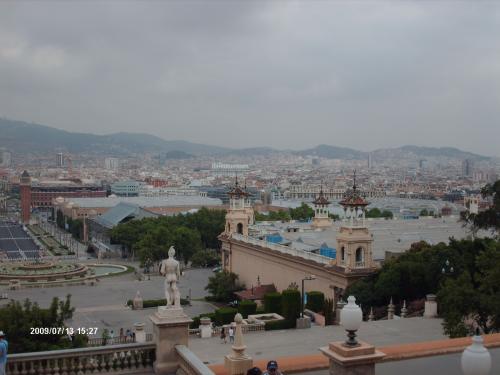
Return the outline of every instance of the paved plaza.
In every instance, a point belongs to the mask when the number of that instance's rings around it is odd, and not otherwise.
[[[152,325],[148,317],[154,312],[156,308],[150,308],[142,310],[132,310],[125,306],[127,299],[133,299],[138,290],[144,299],[156,299],[165,298],[164,291],[164,277],[154,276],[150,280],[140,281],[132,273],[121,276],[102,278],[94,287],[82,285],[48,288],[33,288],[10,291],[5,286],[2,292],[7,293],[9,298],[21,301],[28,298],[32,301],[37,302],[43,307],[48,307],[53,297],[65,298],[68,293],[72,295],[72,306],[77,307],[72,320],[67,322],[67,326],[75,327],[95,327],[113,329],[116,333],[121,328],[132,328],[135,322],[141,322],[146,323],[146,332],[152,332]],[[182,297],[188,296],[190,289],[192,299],[200,299],[207,295],[204,288],[207,284],[209,276],[213,275],[213,271],[206,269],[186,270],[181,278],[179,287]],[[186,306],[185,311],[191,317],[212,311],[216,308],[210,303],[202,301],[193,301],[191,306]],[[1,300],[0,304],[5,305],[9,300]]]
[[[253,359],[265,359],[289,356],[315,354],[319,353],[318,348],[326,345],[332,341],[340,341],[346,339],[345,330],[339,326],[330,326],[324,327],[314,326],[310,329],[271,331],[244,334],[244,340],[247,347],[247,352]],[[377,346],[383,346],[406,343],[435,340],[447,338],[443,333],[440,319],[409,318],[408,319],[373,321],[375,322],[363,322],[358,333],[360,339]],[[192,338],[189,344],[190,348],[203,362],[210,364],[223,363],[225,355],[231,353],[231,347],[229,343],[225,344],[220,343],[220,339],[216,337],[210,339]]]

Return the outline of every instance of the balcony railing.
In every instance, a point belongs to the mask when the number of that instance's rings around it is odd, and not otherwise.
[[[286,254],[298,257],[316,262],[320,264],[324,264],[329,265],[333,260],[332,258],[309,252],[292,248],[287,246],[276,244],[261,240],[249,237],[234,233],[232,237],[237,240],[273,250]]]
[[[175,348],[179,358],[179,369],[178,374],[187,375],[214,375],[214,372],[207,367],[194,353],[190,351],[188,347],[183,345],[176,345]]]
[[[89,338],[88,343],[87,341],[87,346],[92,347],[102,346],[107,345],[113,345],[122,344],[135,343],[136,341],[131,337],[127,337],[123,336],[123,337],[118,336],[111,338],[105,339],[98,337]],[[150,342],[153,341],[153,334],[151,333],[146,333],[146,342]]]
[[[153,364],[155,360],[156,347],[154,343],[134,343],[130,344],[114,345],[99,347],[49,351],[17,354],[9,355],[7,363],[7,374],[14,375],[34,374],[41,375],[86,374],[106,374],[110,373],[129,374],[142,374],[153,373]]]

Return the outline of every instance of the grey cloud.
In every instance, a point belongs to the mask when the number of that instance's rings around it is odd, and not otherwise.
[[[0,4],[0,115],[52,125],[64,129],[104,133],[118,131],[145,131],[170,139],[184,139],[228,146],[270,145],[279,148],[297,148],[326,143],[370,149],[411,143],[436,146],[449,145],[487,154],[499,154],[494,139],[500,138],[499,116],[500,54],[497,37],[500,33],[500,3],[479,2],[280,2],[249,1],[83,2],[5,2]]]

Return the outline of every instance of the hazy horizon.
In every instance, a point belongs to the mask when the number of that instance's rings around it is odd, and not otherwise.
[[[167,2],[4,2],[0,3],[0,117],[46,125],[68,131],[101,134],[120,132],[148,133],[169,140],[181,140],[233,148],[260,147],[298,150],[325,144],[367,151],[411,145],[434,147],[453,147],[487,156],[500,156],[497,143],[500,138],[500,52],[497,41],[500,30],[500,2],[304,2],[171,1]]]

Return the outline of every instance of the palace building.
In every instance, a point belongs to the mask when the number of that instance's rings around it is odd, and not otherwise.
[[[222,259],[223,269],[237,274],[240,280],[248,288],[262,284],[274,284],[279,291],[301,284],[302,279],[314,275],[316,279],[306,282],[306,290],[317,290],[323,292],[326,297],[336,300],[342,295],[346,288],[358,279],[368,276],[376,270],[377,264],[373,261],[372,248],[373,239],[365,220],[365,210],[368,203],[358,190],[355,182],[351,190],[347,191],[340,203],[344,207],[345,217],[340,227],[336,229],[328,215],[328,201],[321,191],[314,201],[315,215],[311,222],[254,222],[253,211],[247,200],[247,193],[236,183],[229,193],[230,205],[226,217],[225,231],[218,237],[222,243]]]

